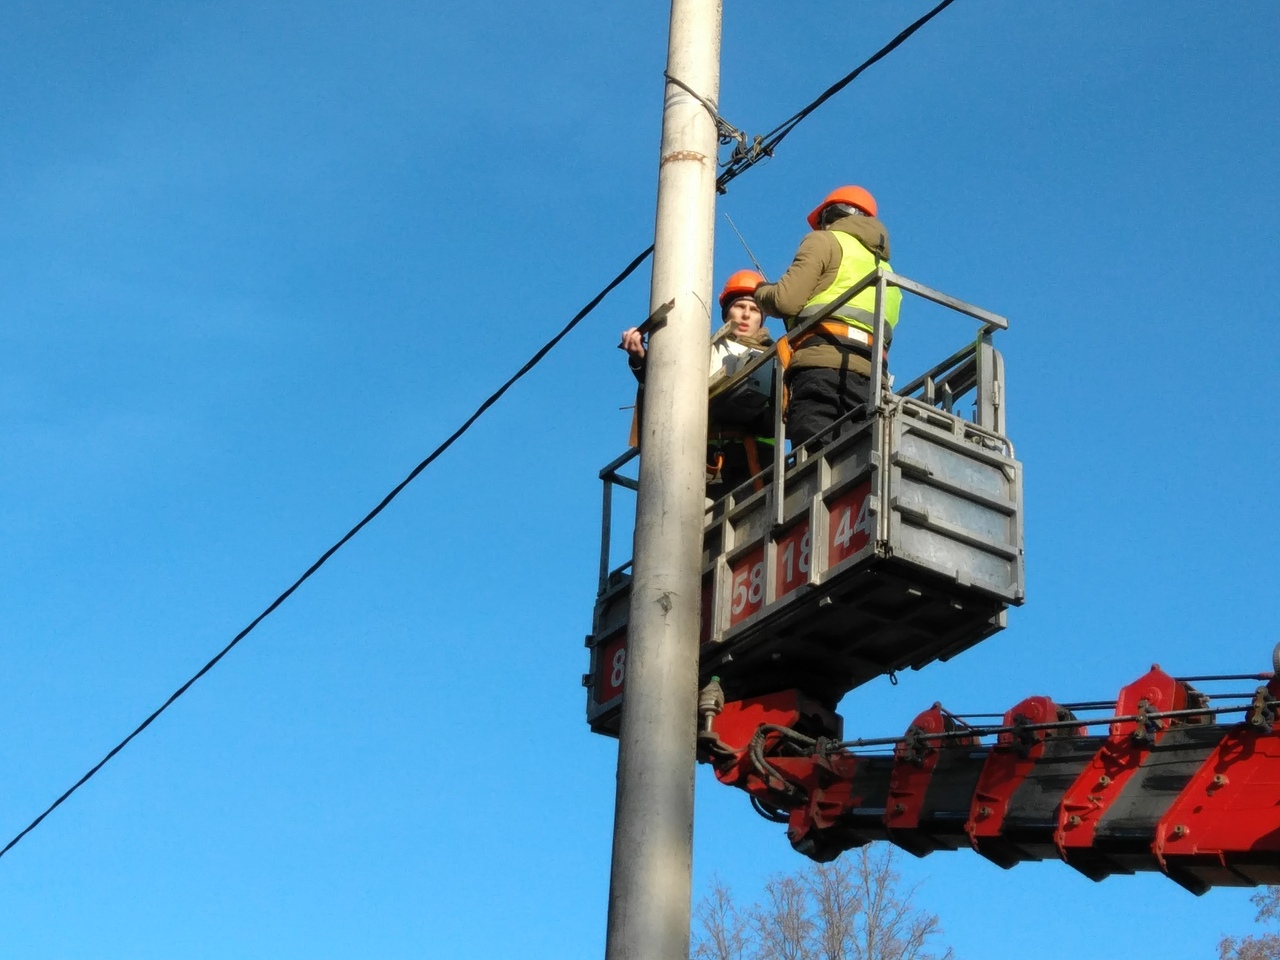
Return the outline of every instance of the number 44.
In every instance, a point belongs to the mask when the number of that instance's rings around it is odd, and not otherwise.
[[[867,496],[863,499],[855,522],[850,523],[852,511],[851,507],[844,507],[833,541],[839,548],[847,550],[855,534],[862,533],[869,539],[874,536],[874,523],[870,509],[871,497]]]

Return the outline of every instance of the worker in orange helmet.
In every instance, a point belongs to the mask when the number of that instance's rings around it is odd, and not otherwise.
[[[716,500],[760,472],[761,466],[758,444],[772,442],[772,413],[768,407],[768,391],[743,389],[719,398],[712,408],[708,444],[708,496]],[[764,281],[763,275],[751,270],[739,270],[729,277],[718,298],[724,327],[712,337],[709,378],[712,385],[724,377],[730,377],[773,342],[753,293]],[[621,346],[628,354],[629,365],[636,378],[643,383],[647,351],[638,327],[623,331]]]
[[[764,315],[783,318],[788,330],[819,314],[880,264],[889,267],[890,247],[887,229],[877,217],[877,200],[861,186],[843,186],[831,192],[807,217],[812,231],[803,239],[792,263],[777,283],[763,283],[753,294]],[[841,417],[870,400],[871,340],[875,294],[874,284],[834,312],[811,333],[790,344],[793,352],[785,374],[790,396],[787,417],[787,434],[795,446],[814,438]],[[884,306],[885,334],[881,362],[887,361],[887,350],[898,320],[901,294],[896,287],[887,288]]]
[[[747,342],[757,346],[767,346],[773,341],[763,326],[763,315],[754,299],[754,290],[764,282],[764,276],[753,270],[739,270],[728,278],[719,296],[723,321],[731,325],[731,337],[737,342]],[[763,335],[763,344],[758,343]]]

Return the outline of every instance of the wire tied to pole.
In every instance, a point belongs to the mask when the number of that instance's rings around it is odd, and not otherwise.
[[[727,121],[719,112],[717,105],[678,78],[664,71],[664,78],[693,97],[705,108],[716,124],[719,143],[723,146],[736,144],[729,160],[718,163],[722,167],[726,166],[736,158],[749,154],[752,148],[747,146],[748,134]],[[763,136],[756,136],[752,143],[757,144],[763,141]]]
[[[716,125],[719,142],[722,146],[734,145],[729,157],[717,165],[723,168],[733,168],[740,167],[744,170],[766,155],[772,156],[771,148],[766,154],[763,135],[750,136],[745,132],[725,120],[714,103],[681,80],[664,71],[664,78],[696,99],[709,113]],[[722,173],[716,184],[717,193],[722,195],[727,192],[727,181]]]

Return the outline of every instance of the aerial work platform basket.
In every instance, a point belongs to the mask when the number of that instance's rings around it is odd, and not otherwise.
[[[870,285],[878,289],[871,354],[884,342],[883,291],[892,285],[980,322],[974,341],[894,393],[879,365],[872,364],[871,401],[790,454],[785,451],[781,377],[775,377],[775,459],[759,479],[744,484],[707,508],[704,530],[700,669],[702,684],[717,676],[729,701],[794,688],[832,709],[846,692],[878,676],[947,659],[1004,627],[1007,607],[1024,602],[1022,469],[1005,434],[1002,358],[992,345],[992,333],[1008,326],[1004,319],[879,267],[823,313],[789,335],[793,339]],[[610,564],[614,487],[637,487],[621,470],[639,454],[633,448],[603,468],[604,508],[599,588],[587,647],[591,650],[590,670],[585,676],[588,724],[598,733],[617,734],[625,683],[631,563]],[[773,347],[712,390],[712,410],[723,396],[777,364]],[[956,412],[956,401],[973,394],[972,420]]]

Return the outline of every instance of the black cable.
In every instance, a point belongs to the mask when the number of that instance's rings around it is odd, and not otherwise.
[[[951,4],[955,0],[942,0],[934,8],[911,24],[869,58],[824,91],[806,106],[761,137],[749,148],[735,152],[725,170],[717,180],[717,189],[723,193],[727,184],[765,157],[772,156],[773,151],[794,128],[828,100],[841,91],[866,70],[892,52]]]
[[[233,648],[284,602],[343,546],[380,513],[428,466],[444,452],[512,386],[527,373],[611,292],[648,258],[655,248],[651,245],[629,264],[523,366],[476,409],[462,425],[421,462],[362,519],[322,555],[289,587],[273,601],[216,655],[34,820],[0,850],[1,858],[93,776],[223,658]],[[955,0],[943,0],[937,6],[909,26],[886,45],[809,104],[757,141],[756,148],[745,155],[737,155],[717,180],[717,189],[724,193],[724,186],[766,156],[801,122],[826,101],[843,89],[864,71],[891,52]]]
[[[206,674],[230,651],[283,603],[339,550],[387,507],[401,492],[458,439],[519,380],[537,364],[613,290],[635,271],[654,251],[651,245],[637,256],[513,375],[482,403],[468,419],[422,461],[349,531],[330,547],[297,579],[242,630],[221,650],[96,764],[0,850],[1,858],[140,734],[195,683]]]
[[[1198,707],[1094,718],[1083,718],[1022,724],[1018,726],[974,726],[959,730],[914,734],[915,739],[927,741],[952,740],[969,736],[979,737],[992,736],[1022,730],[1073,730],[1080,727],[1100,726],[1120,722],[1143,722],[1148,720],[1196,718],[1206,716],[1219,716],[1232,713],[1249,713],[1253,705],[1219,707]],[[895,745],[908,742],[908,736],[873,738],[839,742],[831,745],[831,749],[847,749],[868,746],[882,746]],[[1267,707],[1280,706],[1280,701],[1267,700]]]
[[[784,812],[777,808],[767,805],[753,795],[749,795],[750,802],[753,809],[760,816],[769,821],[775,823],[788,823],[790,818],[788,813]]]

